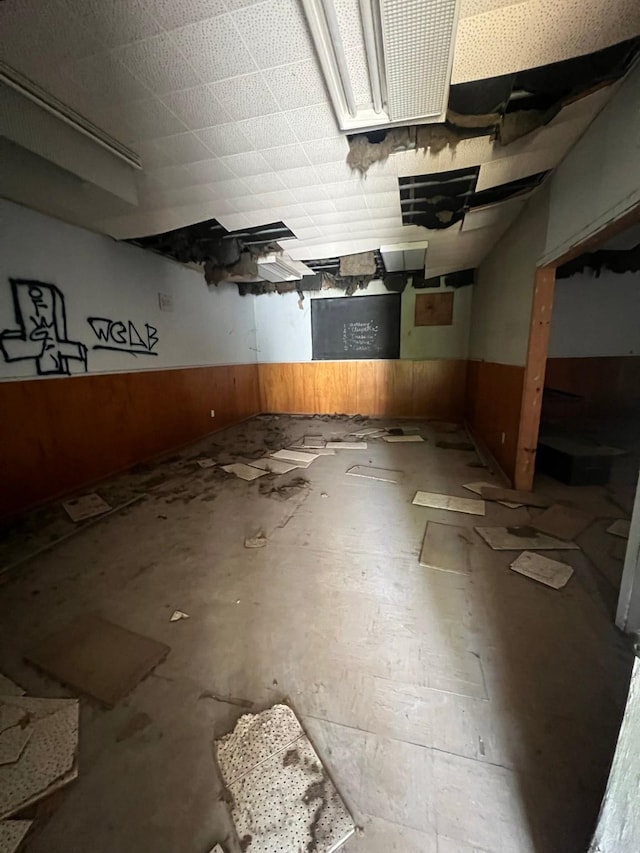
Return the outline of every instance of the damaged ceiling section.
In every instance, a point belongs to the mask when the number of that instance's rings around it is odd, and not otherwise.
[[[447,146],[454,149],[460,141],[479,136],[491,136],[497,146],[506,146],[547,124],[565,107],[579,99],[622,78],[626,74],[640,50],[640,38],[634,38],[589,54],[501,76],[451,85],[445,122],[375,131],[350,136],[347,162],[352,169],[363,174],[376,162],[385,162],[392,153],[415,149],[437,154]]]
[[[556,279],[565,279],[577,274],[589,271],[594,274],[597,279],[604,270],[619,274],[640,272],[640,241],[634,247],[621,249],[606,248],[592,252],[585,253],[557,268],[556,273]]]

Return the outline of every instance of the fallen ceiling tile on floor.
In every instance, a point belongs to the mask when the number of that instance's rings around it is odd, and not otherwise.
[[[6,820],[0,821],[0,853],[15,853],[32,824],[32,820],[19,820]]]
[[[413,443],[424,442],[423,436],[413,434],[411,435],[383,435],[382,437],[384,441],[391,443]]]
[[[58,680],[94,697],[108,706],[112,706],[131,692],[138,682],[166,657],[170,650],[168,645],[134,632],[106,620],[96,613],[90,613],[79,618],[29,651],[25,656],[29,661]]]
[[[606,532],[618,537],[628,540],[630,528],[630,521],[623,519],[617,519],[606,530]]]
[[[351,442],[349,441],[329,441],[326,445],[327,449],[342,450],[366,450],[368,446],[366,441]]]
[[[303,446],[310,449],[319,448],[324,448],[326,445],[326,440],[321,437],[323,436],[305,436],[302,445]]]
[[[4,695],[18,695],[16,696],[24,695],[25,691],[19,685],[15,684],[12,680],[1,674],[0,675],[0,697]]]
[[[279,851],[313,851],[317,853],[330,853],[339,849],[355,833],[355,825],[336,789],[292,710],[285,705],[277,705],[261,713],[241,717],[233,732],[216,742],[216,755],[224,783],[231,796],[232,817],[242,849],[257,853],[275,853]]]
[[[111,506],[106,502],[96,493],[92,493],[81,497],[64,502],[63,507],[73,522],[77,522],[100,515],[111,510]]]
[[[482,481],[481,482],[477,482],[466,484],[462,487],[478,495],[482,495],[482,488],[493,489],[497,485]],[[499,500],[498,503],[508,508],[521,508],[524,504]]]
[[[28,719],[27,726],[31,731],[31,736],[18,761],[0,766],[0,820],[9,817],[68,783],[77,776],[77,760],[79,705],[78,700],[58,699],[47,699],[11,696],[2,698],[3,703],[19,708]]]
[[[0,733],[0,765],[15,763],[20,757],[33,732],[27,728],[22,728],[19,723],[8,728]]]
[[[579,550],[579,546],[572,542],[564,541],[537,531],[530,527],[521,526],[517,527],[475,527],[476,531],[493,550]]]
[[[285,474],[299,467],[295,464],[286,462],[269,457],[263,457],[256,460],[251,460],[250,466],[266,471],[267,473],[280,474]]]
[[[468,574],[470,570],[469,556],[470,544],[466,528],[438,523],[429,521],[426,526],[419,561],[422,567],[459,574]]]
[[[224,471],[232,474],[241,479],[249,481],[253,480],[265,475],[268,472],[244,463],[232,463],[232,464],[221,466]]]
[[[415,496],[412,502],[415,505],[431,508],[484,516],[485,514],[485,502],[481,500],[470,499],[422,491],[418,491]]]
[[[401,481],[404,476],[404,472],[397,470],[385,469],[366,466],[353,466],[345,472],[349,475],[387,482],[396,483]]]
[[[593,516],[570,507],[555,504],[543,512],[530,522],[531,527],[549,535],[565,540],[572,540],[586,529],[594,520]]]
[[[387,430],[383,428],[377,428],[367,428],[350,433],[351,436],[362,438],[371,438],[371,439],[383,436],[387,433]]]
[[[318,458],[319,454],[315,453],[307,453],[294,450],[284,449],[271,454],[272,458],[295,463],[297,467],[301,467],[305,468]]]
[[[559,589],[565,586],[573,573],[573,568],[568,565],[525,550],[509,567],[514,571],[526,576],[555,589]]]
[[[212,468],[210,467],[215,467],[215,461],[209,458],[204,458],[196,460],[199,467],[205,469]]]
[[[544,508],[550,506],[551,502],[548,498],[528,492],[491,486],[481,488],[480,494],[486,500],[497,502],[505,501],[517,503],[523,505]]]

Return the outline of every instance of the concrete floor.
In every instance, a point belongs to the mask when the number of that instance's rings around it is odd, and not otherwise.
[[[217,840],[238,853],[212,754],[212,738],[230,730],[247,706],[257,710],[289,698],[363,832],[346,844],[346,853],[584,853],[596,816],[620,721],[632,659],[628,644],[612,625],[615,591],[623,563],[612,555],[606,519],[623,516],[606,487],[572,488],[541,479],[537,490],[593,510],[599,518],[578,540],[584,550],[548,555],[569,561],[576,571],[565,590],[554,591],[509,571],[514,552],[492,552],[473,531],[474,524],[525,524],[533,511],[487,504],[487,518],[411,506],[416,488],[473,498],[461,484],[487,478],[474,453],[437,448],[436,441],[453,438],[424,425],[425,444],[370,442],[368,451],[340,451],[276,481],[305,476],[310,484],[285,500],[259,493],[267,478],[249,483],[194,466],[193,458],[206,453],[223,463],[280,447],[305,434],[339,436],[354,428],[352,420],[258,418],[213,436],[156,465],[144,466],[97,488],[114,503],[146,491],[148,498],[98,523],[9,573],[0,589],[0,670],[37,696],[74,695],[23,662],[22,650],[83,612],[94,610],[125,626],[169,643],[170,656],[117,707],[106,711],[87,698],[81,699],[80,774],[41,815],[24,848],[31,853],[144,853],[207,853]],[[467,553],[456,574],[421,568],[417,560],[427,519],[454,526]],[[33,514],[7,536],[0,562],[6,564],[68,529],[58,504]],[[400,486],[344,476],[352,464],[372,464],[407,472]],[[264,550],[245,550],[242,540],[262,527],[269,540]],[[174,608],[190,613],[190,620],[169,623]]]

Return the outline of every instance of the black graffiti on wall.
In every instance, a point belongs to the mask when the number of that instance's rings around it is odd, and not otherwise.
[[[158,343],[158,329],[145,322],[142,333],[131,320],[121,321],[103,317],[89,317],[88,321],[99,343],[93,345],[93,350],[105,350],[128,353],[134,355],[145,355],[158,356],[154,349]]]
[[[55,285],[27,279],[9,279],[11,285],[16,327],[0,331],[0,351],[6,362],[33,361],[38,375],[71,375],[71,361],[78,362],[79,370],[87,372],[87,347],[81,342],[70,340],[67,335],[66,311],[64,295]]]

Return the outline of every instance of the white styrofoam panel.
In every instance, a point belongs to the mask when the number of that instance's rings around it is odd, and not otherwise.
[[[212,152],[192,133],[183,133],[177,135],[160,138],[154,141],[158,149],[172,158],[175,163],[180,164],[190,163],[210,159]]]
[[[286,114],[298,139],[302,142],[331,137],[337,137],[339,132],[332,108],[327,102],[316,106],[308,107],[286,112]]]
[[[237,126],[239,131],[245,135],[257,150],[274,148],[291,144],[294,140],[293,133],[286,116],[282,113],[255,117],[239,122]]]
[[[310,58],[303,61],[263,70],[263,75],[268,87],[274,95],[281,109],[287,110],[324,103],[327,99],[325,86],[316,58]]]
[[[315,55],[307,27],[301,4],[295,0],[267,0],[260,4],[259,14],[255,14],[254,9],[248,8],[239,10],[233,14],[238,30],[242,34],[242,38],[249,47],[259,68],[269,68],[309,58]]]
[[[204,85],[167,94],[161,99],[173,113],[192,129],[196,130],[230,122],[230,116],[220,103],[209,86]]]
[[[243,43],[230,15],[225,14],[194,23],[173,32],[176,45],[183,55],[188,57],[190,64],[203,82],[212,82],[245,74],[255,70],[256,64]]]
[[[307,228],[291,228],[300,240],[304,240],[320,236],[320,230],[315,226],[311,226]]]
[[[496,186],[531,175],[554,168],[566,152],[564,148],[543,148],[511,157],[502,157],[481,165],[477,183],[477,191]]]
[[[244,182],[250,193],[263,193],[280,191],[284,191],[285,188],[279,175],[274,172],[267,173],[253,176],[248,176],[244,178]]]
[[[305,168],[308,169],[312,168],[302,145],[296,143],[294,144],[267,149],[262,152],[264,157],[272,168],[277,171],[285,170],[298,171]]]
[[[236,177],[228,166],[218,159],[212,159],[195,163],[185,167],[192,180],[207,182],[227,181]]]
[[[197,85],[202,81],[178,49],[171,33],[163,33],[154,37],[125,46],[113,51],[112,56],[118,59],[137,77],[141,80],[156,94],[162,95],[177,90],[186,89]]]
[[[284,185],[290,188],[313,188],[315,192],[315,186],[318,182],[317,176],[313,167],[309,165],[294,168],[279,170],[278,173]],[[269,163],[269,157],[265,154],[265,158]]]
[[[309,160],[313,164],[319,164],[337,162],[343,162],[348,152],[348,145],[345,137],[334,137],[325,139],[318,139],[308,143],[302,144]]]
[[[251,227],[252,223],[246,213],[232,213],[230,214],[225,214],[221,215],[218,221],[229,231],[235,231],[247,227]]]
[[[640,5],[634,0],[610,0],[604,14],[601,0],[565,0],[561,3],[550,4],[547,0],[528,0],[500,7],[460,20],[458,28],[452,77],[452,84],[496,76],[552,63],[593,52],[640,34]]]
[[[462,233],[480,228],[504,225],[506,227],[519,215],[528,199],[528,195],[523,197],[519,197],[495,204],[477,208],[466,213],[464,219],[462,226]]]
[[[229,124],[219,125],[198,131],[197,136],[207,147],[212,152],[218,157],[242,153],[253,150],[254,146],[238,128],[237,123],[227,123]]]
[[[158,34],[162,28],[160,24],[149,12],[148,6],[145,0],[112,0],[108,3],[98,0],[62,0],[62,5],[81,20],[96,33],[104,44],[110,47],[116,47]],[[39,4],[41,7],[48,4]]]
[[[220,158],[220,162],[227,166],[236,176],[241,178],[246,176],[266,173],[272,171],[264,158],[259,152],[254,151],[250,151]]]
[[[226,9],[224,0],[147,0],[146,5],[151,15],[162,24],[165,29],[169,30],[177,28],[224,13]]]
[[[278,112],[278,105],[273,97],[266,87],[262,74],[257,72],[214,83],[211,88],[219,101],[233,119],[239,120]]]
[[[316,198],[310,202],[303,203],[303,207],[306,213],[314,219],[314,222],[317,222],[317,217],[322,214],[334,213],[336,209],[334,201],[324,198]]]
[[[92,100],[102,105],[117,104],[124,104],[150,96],[150,91],[146,85],[138,79],[113,55],[106,53],[103,53],[77,60],[69,65],[69,71],[72,77],[89,92]]]

